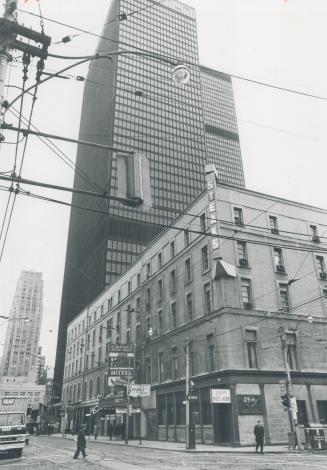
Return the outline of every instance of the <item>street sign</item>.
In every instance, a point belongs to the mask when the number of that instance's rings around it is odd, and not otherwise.
[[[151,392],[151,385],[147,384],[131,384],[129,390],[129,395],[133,397],[142,397],[149,396]]]
[[[287,395],[286,382],[285,380],[281,380],[279,381],[280,387],[280,396],[282,396]]]
[[[193,401],[198,400],[198,396],[194,395],[188,395],[187,398],[189,401]]]
[[[231,400],[230,389],[210,389],[210,402],[215,404],[216,403],[231,403]]]

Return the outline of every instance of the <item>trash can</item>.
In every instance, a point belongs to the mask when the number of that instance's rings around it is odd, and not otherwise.
[[[326,448],[326,443],[324,429],[321,425],[320,423],[308,423],[307,427],[304,428],[306,442],[309,448],[313,449],[314,450],[325,450]]]
[[[196,445],[195,434],[195,425],[191,424],[193,425],[189,425],[189,431],[188,429],[189,435],[189,449],[195,449]]]

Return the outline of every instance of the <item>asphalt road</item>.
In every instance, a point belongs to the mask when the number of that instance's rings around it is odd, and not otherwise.
[[[8,470],[41,469],[45,470],[60,469],[81,469],[138,470],[176,470],[180,469],[195,470],[285,470],[327,470],[327,454],[266,454],[262,455],[237,453],[189,453],[133,447],[113,445],[97,442],[88,442],[87,456],[84,460],[81,456],[76,460],[72,459],[76,444],[73,440],[58,438],[37,437],[32,439],[30,445],[25,447],[22,458],[9,458],[0,455],[0,470]]]

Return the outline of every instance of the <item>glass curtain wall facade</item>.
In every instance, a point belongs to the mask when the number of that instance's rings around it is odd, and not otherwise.
[[[201,80],[206,144],[207,162],[215,164],[218,172],[220,182],[234,186],[245,187],[241,150],[238,132],[237,121],[231,77],[227,75],[211,69],[201,67]]]
[[[205,122],[225,131],[227,119],[234,123],[233,132],[237,133],[235,116],[229,116],[234,111],[231,82],[221,80],[217,94],[226,92],[231,99],[228,110],[221,112],[212,110],[209,94],[202,96],[202,90],[207,90],[206,82],[211,80],[211,74],[199,67],[196,20],[194,9],[175,0],[170,0],[160,3],[150,0],[113,0],[102,33],[103,38],[99,41],[98,52],[105,53],[119,50],[144,51],[163,55],[179,62],[190,63],[191,81],[186,87],[175,84],[171,78],[172,66],[159,60],[132,53],[107,59],[93,60],[85,85],[80,130],[80,139],[117,147],[123,150],[142,152],[149,158],[153,207],[148,213],[99,198],[92,198],[77,194],[73,194],[68,238],[55,371],[54,382],[61,384],[66,344],[66,330],[68,322],[106,286],[113,283],[136,258],[148,243],[196,197],[204,190],[204,169],[207,162],[205,149],[209,149],[208,160],[223,168],[221,181],[240,184],[243,177],[242,167],[237,180],[235,170],[227,172],[223,157],[223,147],[226,142],[226,154],[232,149],[239,151],[239,142],[223,135],[211,137],[205,130]],[[78,146],[74,187],[94,191],[105,191],[112,195],[117,195],[117,154],[102,149]],[[216,78],[208,86],[216,86]],[[210,113],[215,114],[215,118],[210,120]]]
[[[174,0],[169,0],[159,4],[150,0],[113,0],[102,34],[107,39],[100,39],[98,52],[109,52],[119,50],[149,51],[179,60],[193,63],[190,83],[183,87],[172,82],[172,66],[153,58],[130,54],[92,62],[85,85],[79,138],[143,153],[150,159],[151,188],[154,207],[147,213],[105,200],[74,194],[72,200],[60,318],[60,334],[58,338],[55,374],[54,379],[56,383],[62,383],[67,323],[101,290],[116,279],[158,233],[204,189],[205,145],[200,75],[198,62],[197,30],[194,10]],[[106,191],[115,196],[117,189],[117,176],[116,153],[90,147],[78,146],[74,187],[96,191]]]

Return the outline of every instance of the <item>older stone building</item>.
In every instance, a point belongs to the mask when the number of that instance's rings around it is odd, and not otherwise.
[[[151,396],[142,399],[142,434],[148,438],[185,441],[185,402],[186,344],[189,344],[192,394],[199,398],[192,401],[191,412],[198,442],[239,444],[253,443],[253,426],[258,418],[264,420],[267,442],[285,442],[290,428],[287,412],[281,402],[280,381],[286,379],[280,334],[286,335],[287,355],[298,408],[298,420],[300,428],[307,421],[327,421],[327,320],[327,277],[325,263],[327,248],[327,212],[321,209],[251,191],[218,184],[214,167],[210,164],[207,168],[207,191],[197,198],[180,217],[146,248],[144,252],[114,284],[105,290],[69,324],[67,339],[63,399],[71,408],[75,423],[81,422],[97,402],[100,410],[96,419],[102,422],[101,432],[106,434],[108,417],[115,412],[117,403],[107,394],[108,352],[112,344],[135,345],[135,378],[137,382],[151,384]],[[140,414],[132,420],[131,433],[139,434]],[[226,403],[213,403],[217,392],[231,397]]]

